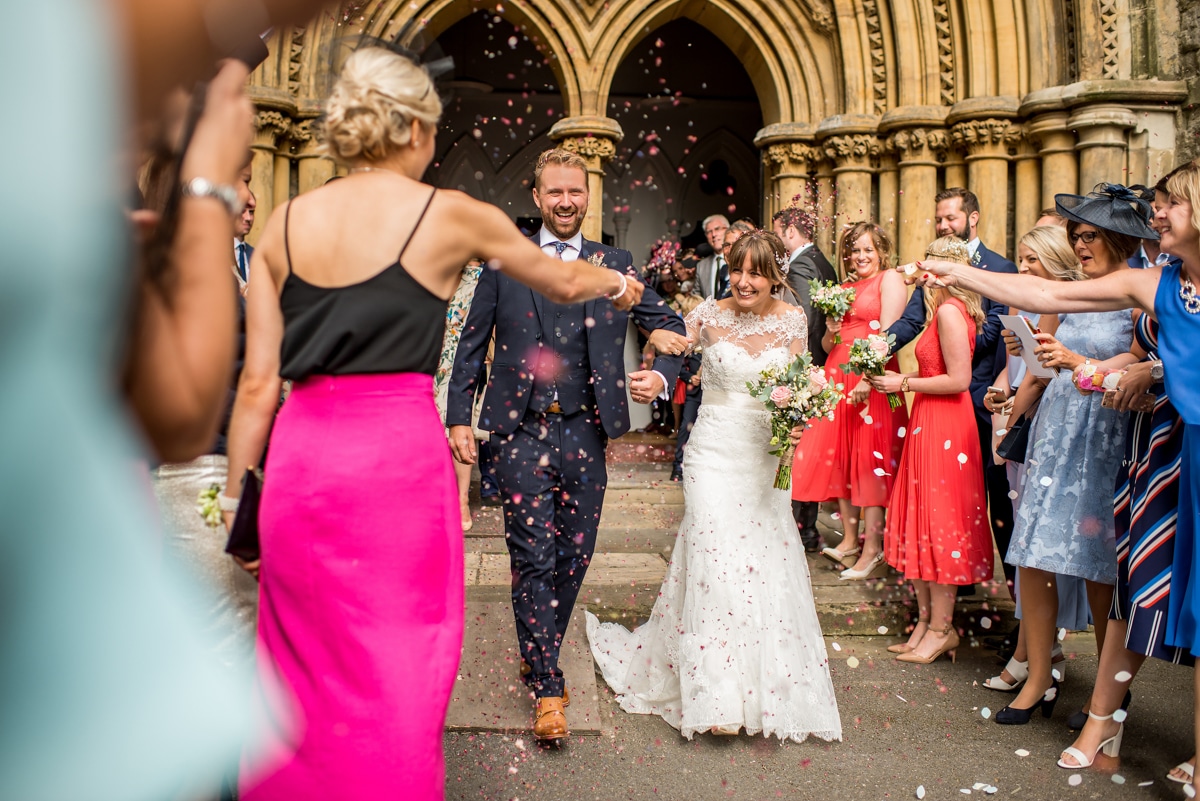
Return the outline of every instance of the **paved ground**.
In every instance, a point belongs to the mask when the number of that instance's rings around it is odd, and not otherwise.
[[[1078,786],[1054,762],[1072,739],[1062,721],[1083,703],[1094,681],[1096,662],[1091,635],[1071,635],[1065,646],[1072,659],[1055,719],[1036,719],[1025,727],[1000,727],[989,716],[1011,697],[979,686],[1000,669],[992,651],[964,645],[956,665],[944,660],[932,666],[900,666],[884,651],[908,622],[909,589],[895,576],[872,582],[842,582],[824,559],[810,559],[815,599],[829,649],[844,729],[843,743],[781,743],[763,738],[698,736],[689,743],[660,719],[621,712],[603,679],[578,676],[593,669],[584,641],[573,644],[568,682],[595,696],[571,702],[581,732],[563,748],[539,749],[522,729],[530,705],[516,684],[509,622],[502,613],[509,598],[509,577],[499,509],[479,506],[476,498],[473,530],[468,534],[466,579],[471,614],[460,682],[446,738],[447,799],[687,799],[913,799],[950,799],[971,796],[1024,799],[1182,799],[1181,787],[1163,779],[1168,768],[1191,755],[1192,671],[1150,661],[1136,683],[1122,758],[1079,775]],[[661,441],[631,435],[612,445],[609,486],[595,559],[580,600],[602,618],[635,625],[647,617],[665,570],[683,508],[682,489],[670,481]],[[1011,626],[1011,604],[1001,582],[992,582],[959,603],[958,628],[975,636],[992,634]],[[836,543],[838,523],[823,514],[824,534]]]

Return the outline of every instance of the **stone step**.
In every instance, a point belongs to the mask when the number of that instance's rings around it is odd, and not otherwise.
[[[512,608],[506,599],[482,601],[468,599],[462,657],[445,724],[446,731],[499,731],[525,737],[527,749],[535,747],[531,736],[534,702],[532,693],[519,679],[519,654]],[[582,607],[577,607],[573,613],[561,648],[559,664],[566,679],[571,702],[566,712],[572,735],[601,735],[602,731],[594,664],[587,642]]]

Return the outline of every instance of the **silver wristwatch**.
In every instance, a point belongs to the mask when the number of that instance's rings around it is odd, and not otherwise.
[[[243,202],[239,199],[237,191],[233,186],[225,184],[216,184],[202,177],[195,177],[183,184],[181,190],[183,197],[200,198],[214,198],[221,202],[227,209],[232,218],[240,215],[244,207]]]
[[[1151,362],[1150,372],[1150,376],[1153,381],[1158,382],[1163,381],[1165,372],[1162,360],[1159,360]]]

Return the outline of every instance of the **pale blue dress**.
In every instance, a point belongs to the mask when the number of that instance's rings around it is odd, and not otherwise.
[[[1117,573],[1113,494],[1117,472],[1122,462],[1128,414],[1102,408],[1102,393],[1080,394],[1072,384],[1070,371],[1062,370],[1046,387],[1031,430],[1023,490],[1016,515],[1014,534],[1006,560],[1012,564],[1085,579],[1096,583],[1116,585]],[[1130,350],[1133,334],[1132,318],[1129,311],[1065,314],[1056,336],[1066,348],[1100,362]]]
[[[185,598],[186,577],[170,575],[162,557],[162,536],[143,452],[118,393],[121,355],[127,335],[132,274],[123,204],[130,196],[133,179],[124,133],[123,65],[108,4],[85,0],[46,0],[6,8],[10,21],[0,28],[0,100],[9,114],[0,129],[0,152],[7,155],[0,194],[0,455],[0,588],[0,799],[108,801],[197,797],[197,788],[211,787],[244,738],[247,687],[236,685],[200,636],[197,613]]]

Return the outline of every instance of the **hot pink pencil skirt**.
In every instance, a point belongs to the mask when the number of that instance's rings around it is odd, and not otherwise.
[[[442,728],[460,657],[464,621],[463,546],[454,472],[444,431],[434,405],[431,376],[407,373],[310,378],[296,385],[280,413],[272,433],[260,517],[262,558],[257,666],[263,690],[258,712],[266,734],[243,759],[242,796],[246,801],[321,799],[442,799],[444,779]]]

